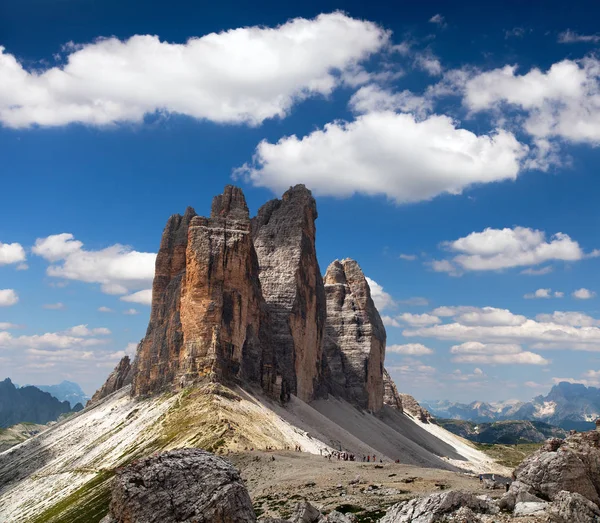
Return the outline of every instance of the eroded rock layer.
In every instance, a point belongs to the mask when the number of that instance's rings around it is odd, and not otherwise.
[[[323,282],[316,255],[315,243],[317,210],[315,201],[309,190],[302,185],[298,185],[286,191],[281,200],[275,199],[262,206],[252,222],[252,232],[260,269],[260,279],[262,290],[269,311],[272,340],[278,365],[278,372],[282,378],[282,397],[293,393],[305,401],[312,400],[321,377],[322,340],[326,314]]]
[[[179,353],[183,343],[183,335],[180,317],[180,306],[181,284],[185,276],[189,223],[197,213],[189,206],[183,216],[177,214],[170,217],[164,230],[155,266],[150,320],[145,337],[138,347],[134,370],[132,394],[137,395],[145,395],[165,389],[173,384],[179,363]]]
[[[271,371],[270,342],[261,338],[261,332],[267,331],[265,308],[259,281],[259,267],[251,236],[250,218],[244,195],[240,189],[228,185],[223,194],[214,199],[210,218],[194,217],[189,226],[186,260],[186,277],[181,292],[181,319],[183,334],[183,346],[179,359],[179,369],[177,380],[181,387],[207,376],[214,381],[232,378],[239,378],[268,385],[272,382]]]
[[[133,371],[129,356],[125,355],[119,362],[115,368],[111,373],[102,387],[95,392],[88,404],[94,403],[115,392],[121,388],[132,383]]]
[[[371,297],[369,286],[363,273],[356,261],[349,259],[340,261],[336,260],[329,265],[325,277],[325,289],[327,301],[327,312],[325,350],[329,372],[330,391],[347,399],[363,408],[375,411],[380,410],[383,404],[384,391],[383,368],[385,350],[386,332],[379,314]]]

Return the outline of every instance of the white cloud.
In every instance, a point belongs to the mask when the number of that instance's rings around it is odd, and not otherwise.
[[[275,28],[261,27],[246,27],[189,39],[185,44],[161,42],[157,36],[137,35],[123,41],[113,38],[100,39],[88,44],[70,46],[65,66],[30,73],[10,54],[0,47],[0,121],[11,127],[26,127],[31,125],[56,126],[76,122],[99,125],[121,122],[141,122],[145,114],[159,112],[176,113],[217,122],[258,124],[269,118],[285,116],[294,103],[315,95],[328,95],[338,86],[345,71],[356,71],[357,64],[388,44],[388,33],[374,23],[351,18],[340,12],[320,15],[312,20],[297,18]]]
[[[75,240],[72,234],[64,233],[37,240],[32,252],[54,263],[47,268],[48,276],[91,283],[101,284],[101,290],[108,294],[124,294],[132,290],[148,287],[153,279],[156,254],[136,251],[127,246],[116,244],[101,250],[93,251],[85,250],[82,242]]]
[[[44,309],[51,310],[62,310],[66,308],[66,306],[61,302],[56,302],[58,303],[49,304],[45,304],[42,306]]]
[[[429,19],[429,22],[440,26],[441,27],[446,27],[446,23],[445,19],[442,15],[438,13],[433,16]]]
[[[381,317],[381,318],[384,325],[390,327],[394,327],[398,328],[401,327],[400,323],[394,318],[388,315],[385,315]]]
[[[124,351],[126,355],[130,356],[131,357],[135,356],[137,349],[137,345],[139,344],[135,343],[131,342],[132,343],[128,343]]]
[[[555,291],[554,293],[554,297],[557,298],[563,298],[565,293],[560,291]]]
[[[142,290],[127,296],[123,296],[119,299],[122,301],[142,304],[145,305],[151,305],[152,301],[152,289],[145,289],[147,290]]]
[[[525,316],[513,314],[510,310],[491,307],[485,307],[481,308],[473,307],[458,307],[455,313],[455,321],[465,325],[498,326],[516,326],[521,325],[528,320]]]
[[[66,258],[71,254],[75,253],[81,250],[83,246],[82,242],[75,240],[73,235],[69,233],[62,233],[60,234],[52,235],[45,238],[37,238],[32,252],[37,255],[42,257],[48,261],[55,262]]]
[[[500,69],[475,74],[464,83],[464,95],[463,102],[471,111],[494,110],[500,111],[503,105],[508,105],[524,111],[526,117],[523,123],[524,130],[536,139],[543,155],[555,153],[548,139],[559,138],[575,143],[588,143],[597,146],[600,142],[600,62],[597,58],[588,57],[580,60],[565,60],[555,63],[545,72],[535,68],[522,75],[516,75],[517,67],[508,65]],[[556,155],[552,161],[560,161],[560,157]]]
[[[441,319],[436,316],[424,313],[425,314],[419,314],[403,313],[396,318],[412,326],[421,326],[428,325],[437,324],[441,323]]]
[[[572,293],[572,296],[577,299],[585,300],[590,299],[596,296],[596,293],[585,288],[580,288]]]
[[[574,43],[596,43],[600,42],[600,35],[595,34],[593,35],[588,35],[580,34],[567,28],[567,30],[562,32],[558,35],[558,42],[563,44]]]
[[[417,255],[401,254],[400,253],[399,258],[406,261],[414,261],[417,259]]]
[[[22,328],[22,326],[17,324],[15,324],[8,322],[0,322],[0,330],[9,330]]]
[[[440,61],[431,51],[427,50],[428,51],[418,52],[415,54],[414,63],[415,67],[424,71],[432,76],[438,76],[442,74],[443,69]]]
[[[413,113],[420,118],[422,118],[432,111],[433,105],[431,99],[416,95],[407,90],[400,92],[395,92],[381,87],[375,84],[371,84],[360,88],[352,97],[349,103],[352,110],[359,114],[375,112],[396,111]]]
[[[369,284],[371,295],[376,307],[379,311],[390,308],[394,307],[395,303],[392,297],[389,293],[385,292],[382,286],[375,281],[368,277],[366,277],[367,283]]]
[[[580,260],[587,256],[594,256],[594,252],[586,255],[580,245],[566,234],[559,232],[555,234],[547,242],[546,235],[543,231],[522,227],[498,229],[487,228],[481,232],[473,232],[466,236],[453,241],[442,243],[447,250],[459,253],[453,259],[433,262],[432,266],[434,270],[439,272],[460,273],[460,271],[477,271],[498,270],[522,266],[537,265],[553,260],[568,261],[575,261]]]
[[[541,289],[537,289],[534,293],[525,294],[524,297],[526,299],[549,299],[552,297],[551,290],[550,288],[539,288]]]
[[[234,177],[243,176],[255,186],[267,187],[278,193],[297,183],[304,183],[318,195],[349,197],[354,194],[385,195],[399,204],[429,200],[441,194],[460,194],[472,185],[516,179],[520,169],[520,162],[526,153],[526,148],[509,132],[500,130],[488,135],[478,135],[457,126],[456,122],[446,116],[434,115],[419,121],[411,114],[386,111],[361,115],[351,122],[336,121],[300,139],[295,135],[282,138],[275,144],[263,141],[258,145],[252,163],[235,170]]]
[[[131,308],[124,311],[123,310],[123,314],[128,315],[136,315],[140,312],[133,308]]]
[[[84,337],[100,335],[110,335],[111,331],[107,328],[102,327],[89,329],[85,324],[72,327],[58,334],[63,334],[67,336],[71,336]]]
[[[40,335],[25,335],[14,338],[9,332],[0,332],[0,349],[61,349],[84,348],[105,344],[109,340],[79,336],[73,334],[59,333],[47,333]]]
[[[552,266],[546,266],[538,269],[532,268],[524,269],[521,273],[521,274],[537,276],[545,275],[551,273],[553,270]]]
[[[0,307],[6,307],[14,305],[19,301],[19,297],[15,290],[11,289],[0,289]]]
[[[29,265],[25,263],[19,263],[16,268],[16,270],[21,271],[27,270],[29,269]]]
[[[100,312],[106,313],[110,313],[114,312],[113,309],[110,308],[105,306],[102,306],[97,309]]]
[[[562,311],[556,311],[550,314],[539,314],[535,317],[537,321],[545,323],[554,323],[560,325],[564,325],[576,327],[583,327],[600,326],[600,321],[586,314],[580,312]]]
[[[5,265],[17,263],[25,261],[26,257],[24,248],[18,243],[14,243],[8,244],[0,242],[0,266]]]
[[[434,353],[434,351],[424,345],[417,343],[409,343],[411,344],[397,345],[391,345],[386,347],[386,352],[406,355],[415,356],[429,355]]]
[[[521,346],[516,344],[485,344],[477,342],[467,342],[460,345],[456,345],[452,347],[450,352],[455,356],[451,360],[458,363],[485,364],[522,364],[545,365],[549,364],[549,361],[537,354],[522,350]]]

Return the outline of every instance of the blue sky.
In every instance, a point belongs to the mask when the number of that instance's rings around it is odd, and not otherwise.
[[[88,393],[94,391],[125,351],[131,352],[146,330],[153,258],[167,217],[191,205],[201,214],[208,214],[212,197],[233,180],[243,188],[252,212],[294,183],[304,183],[315,192],[319,209],[317,248],[322,272],[335,258],[354,257],[369,277],[389,333],[386,363],[400,389],[422,398],[469,400],[530,399],[564,378],[599,385],[600,313],[597,283],[600,215],[597,204],[600,131],[600,36],[594,31],[599,9],[591,2],[490,2],[483,8],[476,2],[243,3],[150,2],[77,0],[23,0],[2,2],[0,14],[0,169],[3,199],[0,212],[0,360],[3,373],[19,383],[79,382]]]

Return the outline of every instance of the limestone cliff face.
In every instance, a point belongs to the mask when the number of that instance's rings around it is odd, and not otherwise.
[[[393,380],[386,369],[384,368],[383,378],[384,390],[384,394],[383,403],[401,412],[403,412],[402,398],[396,387],[396,386]]]
[[[94,394],[88,404],[88,405],[94,403],[115,392],[123,387],[132,383],[133,375],[133,371],[129,356],[124,356],[117,365],[101,388]]]
[[[189,225],[196,212],[189,206],[183,216],[177,214],[170,217],[164,230],[155,266],[150,320],[145,337],[138,348],[135,364],[132,392],[136,395],[144,395],[168,388],[173,382],[178,369],[180,351],[183,341],[183,335],[180,317],[180,304],[181,284],[185,277],[186,267],[186,255]]]
[[[281,200],[275,199],[262,206],[252,222],[252,233],[260,269],[260,282],[270,318],[270,330],[277,363],[277,371],[281,378],[282,398],[294,393],[304,401],[312,401],[321,378],[323,333],[326,313],[326,303],[322,278],[316,255],[315,243],[317,210],[315,201],[308,189],[301,184],[286,191]]]
[[[349,259],[340,261],[336,260],[328,267],[325,277],[325,289],[327,300],[327,313],[325,351],[329,372],[329,389],[334,394],[342,396],[362,407],[374,411],[380,410],[383,404],[384,390],[383,367],[385,352],[386,332],[379,314],[372,300],[369,287],[364,275],[356,261]]]
[[[434,417],[415,400],[415,398],[408,394],[400,394],[401,399],[404,411],[409,414],[416,418],[425,423],[435,422]]]
[[[214,381],[232,378],[237,378],[260,383],[268,390],[274,378],[271,371],[273,364],[270,354],[271,346],[267,339],[261,340],[261,335],[266,335],[266,312],[259,281],[259,265],[252,241],[249,213],[243,193],[237,187],[227,186],[223,195],[215,197],[210,218],[194,217],[189,225],[185,279],[181,291],[181,320],[183,335],[183,345],[179,357],[179,371],[175,381],[182,387],[206,376]]]

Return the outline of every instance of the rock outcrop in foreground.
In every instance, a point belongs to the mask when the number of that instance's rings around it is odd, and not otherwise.
[[[132,383],[133,375],[133,371],[129,356],[125,355],[119,362],[115,368],[111,373],[104,384],[92,397],[88,403],[90,404],[98,401],[115,392],[123,387]]]
[[[170,216],[164,231],[156,261],[150,319],[145,338],[140,342],[134,363],[123,361],[93,398],[93,403],[133,379],[132,395],[145,396],[168,390],[177,390],[205,381],[259,385],[271,397],[286,401],[293,394],[306,402],[332,394],[344,398],[360,408],[378,411],[384,404],[384,388],[395,408],[402,409],[399,397],[390,380],[384,386],[385,329],[371,297],[368,282],[355,260],[334,261],[328,269],[324,281],[320,271],[315,248],[317,210],[314,198],[302,184],[289,189],[282,197],[264,204],[252,221],[241,189],[228,185],[222,194],[214,198],[210,218],[201,217],[190,207],[181,215]]]
[[[113,483],[109,515],[102,520],[103,523],[254,523],[256,519],[249,495],[240,477],[239,472],[227,461],[199,449],[186,449],[168,452],[164,454],[144,459],[119,471]]]

